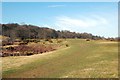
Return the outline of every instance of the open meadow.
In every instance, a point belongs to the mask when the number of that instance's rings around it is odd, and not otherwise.
[[[57,48],[57,50],[52,51],[41,54],[36,54],[29,56],[16,56],[2,57],[3,78],[118,78],[118,42],[113,41],[97,40],[93,40],[87,41],[84,39],[65,39],[67,40],[63,40],[63,42],[61,45],[61,47]],[[66,44],[68,44],[67,46],[66,48]]]

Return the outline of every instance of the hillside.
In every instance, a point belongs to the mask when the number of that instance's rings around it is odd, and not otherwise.
[[[15,38],[24,39],[29,39],[27,38],[32,39],[36,39],[40,38],[38,39],[53,38],[74,38],[89,39],[102,39],[105,37],[96,36],[89,33],[81,33],[71,32],[66,30],[62,31],[56,31],[56,30],[44,27],[42,27],[31,25],[20,25],[16,23],[13,23],[9,24],[0,24],[2,28],[2,33],[0,33],[0,35],[6,36],[11,38],[13,40],[17,39]]]

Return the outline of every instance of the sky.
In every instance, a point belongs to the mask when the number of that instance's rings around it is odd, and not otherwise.
[[[2,2],[119,2],[119,0],[2,0]]]
[[[68,31],[83,33],[83,32],[92,33],[93,35],[97,35],[107,37],[117,37],[118,35],[118,3],[116,2],[3,2],[2,5],[2,22],[0,23],[17,23],[21,24],[26,23],[24,24],[29,24],[45,27],[51,28],[57,30],[70,30]]]

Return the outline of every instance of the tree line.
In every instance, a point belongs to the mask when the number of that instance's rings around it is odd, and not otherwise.
[[[6,36],[8,37],[13,41],[16,39],[22,39],[20,40],[29,39],[45,39],[52,38],[50,39],[56,38],[54,39],[59,38],[73,38],[88,39],[92,39],[96,40],[101,39],[106,39],[103,37],[94,35],[90,33],[81,33],[71,32],[67,30],[58,31],[50,28],[45,27],[41,27],[33,25],[26,25],[28,24],[21,25],[17,23],[10,23],[8,24],[0,24],[1,28],[2,26],[2,31],[0,31],[0,35]]]

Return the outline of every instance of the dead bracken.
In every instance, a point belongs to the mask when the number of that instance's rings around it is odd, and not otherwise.
[[[19,46],[11,47],[12,46],[5,48],[7,49],[3,49],[2,52],[1,56],[3,57],[10,56],[27,56],[35,54],[42,54],[42,53],[51,51],[55,50],[53,47],[49,46],[41,45],[37,46],[33,46],[21,45],[17,45]]]

